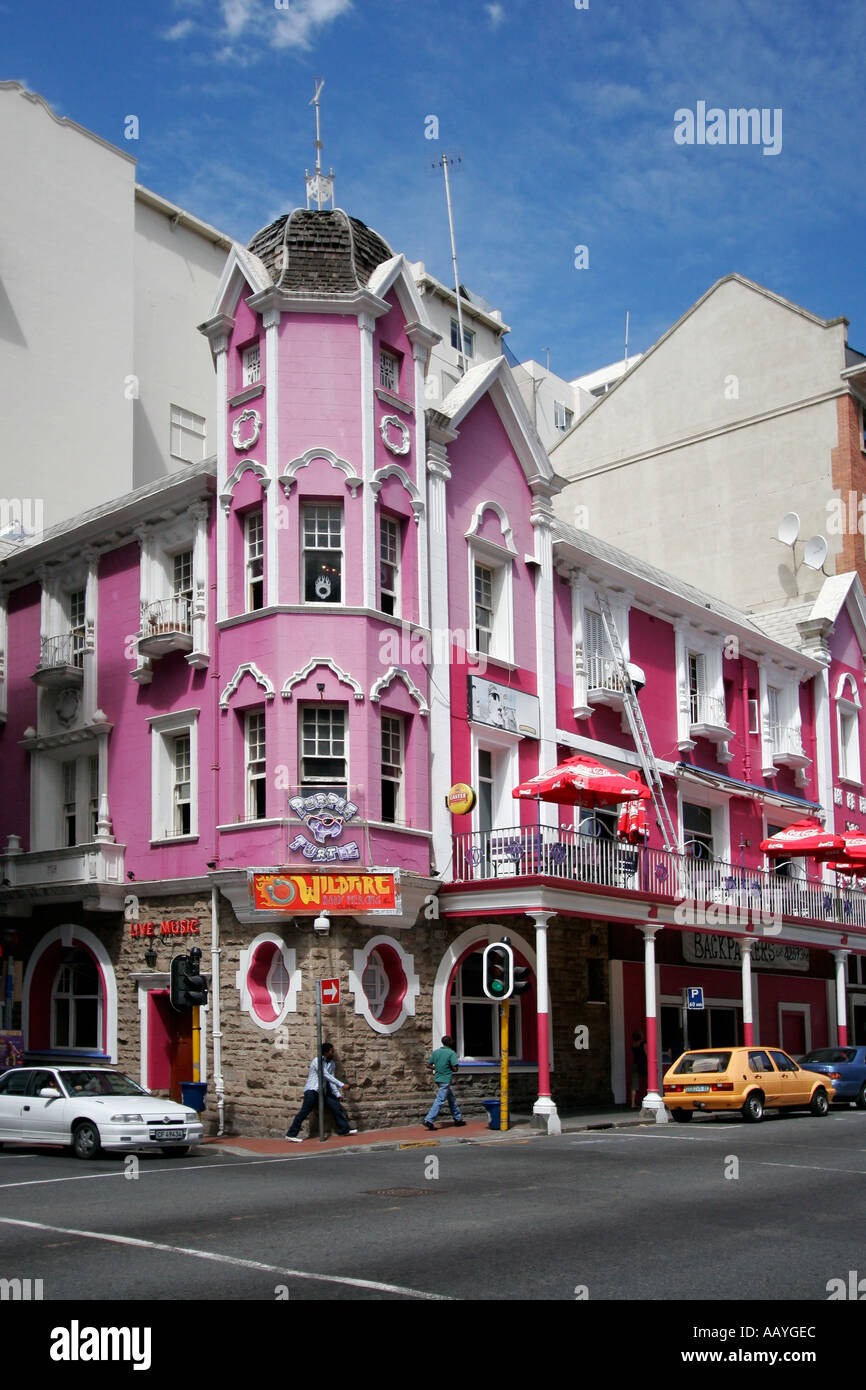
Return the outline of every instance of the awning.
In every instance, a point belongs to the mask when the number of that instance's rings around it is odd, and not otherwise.
[[[679,761],[676,765],[676,775],[679,779],[713,787],[731,794],[761,801],[769,805],[785,807],[802,812],[814,812],[823,810],[821,804],[788,794],[778,792],[770,788],[747,783]]]

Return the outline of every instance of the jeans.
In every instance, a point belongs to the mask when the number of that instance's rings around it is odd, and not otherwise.
[[[303,1103],[301,1108],[294,1118],[288,1131],[289,1136],[297,1136],[302,1124],[307,1117],[318,1105],[318,1090],[305,1090]],[[349,1123],[340,1101],[327,1089],[324,1098],[325,1104],[330,1110],[335,1119],[338,1134],[347,1135],[350,1131]]]
[[[455,1121],[461,1121],[462,1115],[451,1088],[450,1082],[439,1084],[435,1099],[425,1119],[424,1123],[432,1123],[447,1099],[452,1117]]]

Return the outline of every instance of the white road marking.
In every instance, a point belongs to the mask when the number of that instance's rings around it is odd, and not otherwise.
[[[344,1276],[327,1275],[272,1266],[264,1263],[212,1252],[168,1245],[133,1237],[53,1226],[42,1223],[2,1217],[0,1224],[8,1225],[102,1241],[144,1249],[188,1256],[212,1262],[227,1264],[290,1278],[345,1285],[352,1287],[402,1295],[431,1301],[453,1301],[450,1297],[406,1287]]]
[[[823,1165],[813,1165],[782,1163],[763,1160],[754,1160],[746,1159],[747,1162],[755,1161],[759,1166],[777,1166],[789,1168],[794,1168],[825,1172],[833,1172],[851,1174],[862,1176],[866,1176],[866,1170],[852,1170],[832,1167],[828,1167]]]
[[[182,1173],[205,1170],[216,1171],[224,1171],[235,1168],[322,1158],[335,1158],[339,1156],[339,1150],[331,1154],[299,1154],[295,1153],[259,1159],[241,1160],[237,1162],[223,1162],[219,1170],[215,1162],[183,1165],[175,1163],[168,1167],[161,1168],[145,1166],[139,1168],[139,1181],[144,1175],[170,1173],[176,1176]],[[105,1173],[90,1173],[74,1174],[57,1178],[17,1181],[0,1184],[0,1189],[88,1180],[118,1178],[124,1179],[125,1175],[122,1169]]]

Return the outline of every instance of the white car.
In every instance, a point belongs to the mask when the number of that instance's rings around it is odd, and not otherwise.
[[[184,1156],[190,1145],[201,1142],[204,1130],[198,1113],[175,1102],[154,1097],[126,1075],[105,1068],[81,1066],[15,1067],[0,1075],[0,1147],[10,1144],[71,1146],[77,1158],[93,1159],[103,1150],[161,1149],[164,1154]]]

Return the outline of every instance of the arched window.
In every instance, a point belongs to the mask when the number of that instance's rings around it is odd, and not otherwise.
[[[478,948],[463,956],[454,974],[451,985],[449,1030],[455,1041],[456,1052],[461,1059],[484,1061],[497,1060],[500,1056],[500,1026],[499,1005],[484,994],[482,980],[483,949],[487,942],[481,942]],[[523,1025],[521,996],[514,996],[510,1003],[509,1036],[509,1056],[516,1061],[523,1058]],[[526,963],[515,952],[515,964]]]
[[[79,1049],[93,1051],[100,1047],[102,1036],[102,995],[96,962],[87,951],[75,947],[65,952],[55,974],[51,992],[51,1049]]]
[[[850,673],[846,673],[839,679],[836,695],[837,724],[838,774],[840,779],[859,783],[861,779],[859,719],[861,704],[855,680]]]

